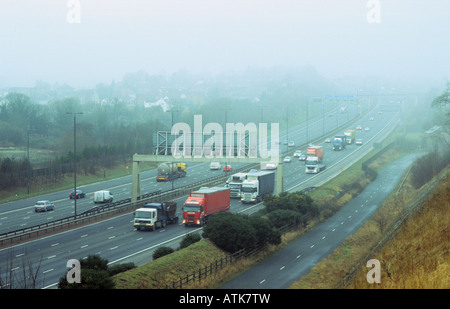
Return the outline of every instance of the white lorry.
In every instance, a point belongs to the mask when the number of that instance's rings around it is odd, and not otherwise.
[[[241,190],[243,181],[247,178],[247,174],[245,173],[237,173],[232,175],[228,184],[228,186],[230,189],[230,197],[233,198],[241,198]]]
[[[252,173],[247,175],[247,179],[242,183],[241,194],[241,203],[258,203],[262,201],[267,194],[273,194],[275,186],[275,173],[272,171],[258,171],[260,172]]]

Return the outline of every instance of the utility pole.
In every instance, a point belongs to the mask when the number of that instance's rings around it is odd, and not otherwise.
[[[73,114],[74,116],[74,195],[74,219],[76,219],[77,213],[77,204],[76,185],[76,117],[77,113],[79,115],[84,113],[82,112],[66,112],[66,114]]]

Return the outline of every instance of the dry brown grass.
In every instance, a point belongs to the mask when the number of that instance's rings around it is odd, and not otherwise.
[[[450,234],[449,226],[450,218],[450,194],[449,176],[441,183],[439,189],[435,192],[424,210],[417,214],[407,222],[400,233],[391,244],[384,249],[381,255],[377,255],[373,257],[379,260],[383,271],[381,275],[382,284],[371,284],[367,283],[366,275],[369,269],[365,267],[365,263],[361,267],[352,288],[450,288],[449,278],[450,270],[449,260]],[[399,195],[394,194],[383,203],[377,213],[330,255],[314,267],[311,272],[292,285],[290,288],[298,288],[331,289],[341,287],[344,278],[379,242],[386,231],[403,211],[406,205],[414,199],[418,193],[407,180]]]
[[[381,267],[381,284],[368,284],[366,278],[367,268],[361,269],[353,284],[353,288],[408,289],[450,289],[450,260],[449,256],[450,250],[450,177],[449,175],[429,200],[425,207],[403,225],[400,233],[374,257],[380,261]]]

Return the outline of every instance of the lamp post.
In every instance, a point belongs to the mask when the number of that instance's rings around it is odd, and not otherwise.
[[[79,115],[84,113],[82,112],[66,112],[66,114],[73,114],[74,116],[74,195],[74,219],[76,219],[77,213],[77,204],[76,185],[76,117],[77,113]]]

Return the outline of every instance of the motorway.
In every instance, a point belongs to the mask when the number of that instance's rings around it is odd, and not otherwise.
[[[8,248],[0,250],[0,275],[4,279],[13,275],[17,283],[25,271],[29,260],[33,265],[33,269],[40,269],[36,288],[55,288],[60,277],[66,274],[66,262],[71,259],[79,259],[91,254],[98,254],[109,260],[110,264],[129,262],[133,262],[137,265],[142,265],[152,260],[152,252],[161,245],[177,248],[182,237],[191,232],[201,231],[201,228],[188,228],[181,224],[176,226],[170,225],[163,229],[159,229],[154,232],[139,232],[134,229],[132,223],[132,214],[128,213],[111,219]],[[359,121],[349,125],[348,129],[354,129],[357,124],[361,123],[363,127],[370,126],[370,131],[357,131],[357,137],[363,137],[365,142],[363,146],[350,145],[343,152],[331,151],[331,144],[325,144],[325,162],[329,168],[317,175],[304,174],[304,163],[295,160],[291,163],[285,164],[283,184],[285,189],[292,191],[311,186],[317,186],[339,173],[344,168],[372,149],[373,143],[381,140],[395,126],[398,116],[398,112],[386,112],[379,116],[375,110],[365,114]],[[73,215],[74,211],[73,201],[68,199],[68,192],[58,192],[35,198],[0,205],[0,233]],[[131,197],[131,175],[117,179],[87,186],[79,187],[87,193],[88,198],[77,200],[77,214],[95,206],[89,196],[96,190],[107,189],[113,192],[115,201]],[[346,120],[354,118],[360,110],[356,106],[349,109],[347,114],[339,114],[335,112],[332,117],[327,114],[308,121],[308,141],[313,142],[325,132],[332,132],[338,123],[342,125]],[[175,188],[210,177],[223,171],[210,171],[207,163],[189,164],[187,177],[173,181]],[[141,173],[142,193],[172,189],[172,183],[159,183],[155,182],[156,170]],[[289,140],[294,140],[297,146],[306,143],[305,123],[289,130]],[[55,210],[47,213],[34,213],[33,208],[34,202],[39,199],[48,199],[55,203]],[[243,205],[237,200],[232,200],[231,211],[248,213],[264,206],[261,205]],[[180,206],[185,202],[186,196],[175,200]],[[281,131],[280,140],[282,141],[286,133]],[[374,121],[370,121],[368,117],[375,117]],[[181,206],[177,213],[181,216]]]

